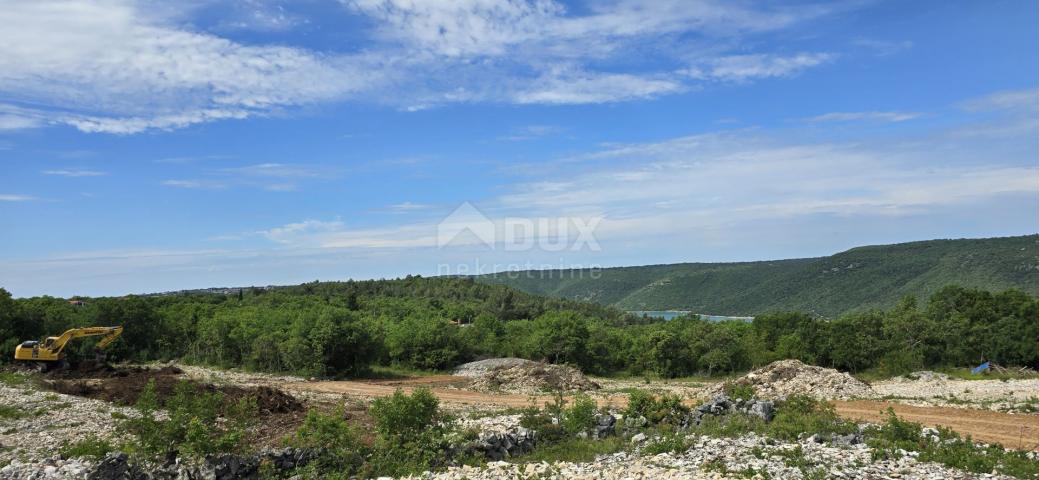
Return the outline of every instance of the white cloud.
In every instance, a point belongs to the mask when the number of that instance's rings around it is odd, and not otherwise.
[[[789,75],[832,59],[828,53],[802,53],[788,58],[768,54],[726,55],[743,37],[787,28],[845,8],[831,5],[762,5],[704,0],[615,1],[590,5],[586,11],[572,12],[555,0],[462,0],[454,1],[366,0],[344,1],[350,11],[367,17],[374,22],[374,37],[329,53],[288,46],[246,44],[191,27],[190,12],[207,11],[196,3],[142,3],[132,0],[0,0],[0,92],[8,103],[0,106],[0,130],[65,124],[86,132],[123,134],[182,128],[201,123],[266,115],[301,106],[345,100],[375,101],[410,109],[430,108],[444,103],[477,102],[532,104],[588,104],[646,99],[691,90],[698,85],[675,70],[692,62],[692,79],[738,81]],[[274,4],[253,0],[223,11],[243,28],[285,29],[301,21]],[[655,62],[644,62],[644,53],[652,52]],[[229,25],[215,22],[216,32]]]
[[[680,72],[695,79],[740,82],[760,78],[792,76],[808,68],[823,64],[834,59],[835,55],[828,53],[813,53],[804,52],[789,56],[785,56],[770,54],[754,54],[725,56],[707,60],[701,65],[695,65]]]
[[[332,221],[328,222],[311,219],[274,228],[266,231],[260,232],[263,236],[278,243],[288,244],[297,243],[301,236],[319,233],[324,233],[340,231],[345,227],[344,223],[340,221]]]
[[[34,105],[20,108],[49,123],[69,124],[88,132],[132,133],[150,129],[178,128],[200,122],[262,114],[278,108],[340,98],[365,86],[372,75],[344,58],[333,58],[286,46],[249,46],[211,35],[177,28],[129,0],[79,1],[40,0],[32,2],[0,1],[0,89],[14,105]],[[46,105],[49,109],[37,109],[36,105]]]
[[[45,170],[40,173],[46,175],[50,175],[70,177],[90,177],[103,176],[107,175],[107,172],[93,170],[75,169],[60,169],[56,170]]]
[[[613,74],[595,73],[579,71],[560,70],[551,73],[535,81],[528,90],[516,92],[515,101],[522,104],[577,104],[602,103],[653,97],[660,95],[682,91],[684,87],[681,83],[665,78],[655,78],[626,74]]]
[[[40,127],[39,126],[43,123],[37,119],[29,117],[9,114],[0,114],[0,131],[5,130],[15,130]]]
[[[37,198],[33,196],[18,194],[0,194],[0,201],[11,202],[22,202],[36,200]]]
[[[870,121],[891,122],[896,123],[919,118],[922,114],[914,112],[878,111],[871,111],[869,112],[833,112],[820,115],[806,119],[806,121],[813,122],[839,122],[862,121]]]

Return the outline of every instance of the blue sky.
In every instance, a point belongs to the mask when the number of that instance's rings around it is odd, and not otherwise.
[[[866,1],[835,2],[627,1],[584,2],[481,0],[207,1],[0,1],[0,285],[18,296],[127,294],[177,289],[529,268],[769,259],[825,255],[859,245],[936,238],[984,237],[1036,233],[1039,198],[1039,5],[1034,2]],[[484,217],[499,236],[488,244],[470,231],[446,244],[438,235],[447,220],[470,220]],[[461,206],[468,217],[451,216]]]

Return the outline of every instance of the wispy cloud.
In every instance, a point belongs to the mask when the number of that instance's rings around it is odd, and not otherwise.
[[[162,185],[178,188],[188,189],[211,190],[219,190],[226,189],[227,185],[224,183],[210,180],[198,179],[192,180],[166,180],[162,182]]]
[[[559,135],[567,130],[563,127],[552,125],[529,125],[513,129],[510,134],[498,137],[499,140],[510,141],[525,141],[550,136]]]
[[[1008,90],[995,93],[966,101],[963,105],[967,110],[972,111],[1006,110],[1013,111],[1028,111],[1039,110],[1039,88],[1029,88],[1031,89]]]
[[[725,56],[707,60],[701,65],[696,65],[680,71],[685,75],[697,79],[721,81],[742,82],[760,78],[792,76],[804,70],[833,60],[836,56],[830,53],[811,53],[805,52],[790,56],[784,56],[772,54],[757,54]]]
[[[311,178],[321,176],[330,173],[327,168],[320,168],[294,164],[272,163],[263,163],[238,167],[224,168],[219,171],[225,173],[253,177],[284,178]]]
[[[427,210],[433,207],[431,205],[414,203],[409,201],[405,202],[391,205],[387,207],[387,211],[388,210],[395,213],[403,213]]]
[[[0,194],[0,201],[11,202],[23,202],[36,200],[39,198],[32,196],[28,195],[16,194]]]
[[[104,176],[109,173],[95,170],[75,169],[59,169],[55,170],[45,170],[40,173],[47,175],[70,177],[91,177]]]
[[[42,123],[39,119],[23,116],[0,113],[0,131],[7,130],[16,130],[40,127]]]
[[[902,122],[918,118],[923,114],[915,112],[879,111],[870,111],[868,112],[836,112],[828,113],[805,119],[806,121],[819,123],[824,122],[840,122],[863,121],[893,122]]]
[[[347,100],[384,102],[412,110],[451,103],[582,104],[638,100],[697,89],[697,81],[740,81],[790,75],[833,59],[830,53],[801,53],[787,57],[761,53],[726,55],[743,38],[789,28],[847,8],[843,5],[758,5],[728,2],[664,0],[637,4],[625,1],[596,4],[578,13],[553,0],[508,0],[441,2],[409,2],[394,0],[342,0],[348,12],[366,17],[373,26],[372,35],[350,49],[360,53],[321,52],[299,47],[249,44],[215,35],[228,26],[277,30],[290,27],[300,19],[273,5],[253,0],[220,12],[232,20],[207,31],[185,28],[197,3],[150,8],[130,0],[44,0],[25,2],[0,2],[0,89],[9,103],[0,107],[0,130],[65,124],[86,132],[123,134],[188,127],[200,123],[272,114],[307,105]],[[675,72],[688,63],[689,50],[676,44],[683,37],[695,38],[701,54],[692,76]],[[653,44],[658,67],[633,60]]]

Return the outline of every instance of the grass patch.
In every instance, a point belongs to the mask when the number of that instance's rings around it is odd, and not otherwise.
[[[559,442],[545,446],[540,446],[532,452],[521,456],[514,457],[513,462],[518,463],[529,463],[546,462],[550,463],[559,461],[572,462],[589,462],[594,460],[597,456],[619,452],[626,447],[626,443],[621,437],[608,437],[600,440],[573,438],[565,439]]]
[[[388,366],[380,365],[371,365],[369,371],[359,377],[366,379],[377,379],[390,380],[449,374],[449,372],[430,370],[423,370],[401,365],[392,365]]]
[[[0,383],[9,386],[16,387],[25,385],[29,382],[29,377],[20,373],[5,371],[7,372],[0,372]]]
[[[678,453],[686,451],[691,445],[686,434],[681,432],[668,431],[663,433],[659,436],[655,437],[642,448],[642,452],[649,455],[655,455],[663,453]]]
[[[108,441],[95,436],[90,436],[76,442],[70,443],[66,441],[58,451],[65,458],[78,458],[83,457],[102,458],[109,453],[115,451],[115,447]]]
[[[28,416],[28,413],[22,409],[14,406],[6,405],[0,405],[0,419],[10,420],[14,420]]]

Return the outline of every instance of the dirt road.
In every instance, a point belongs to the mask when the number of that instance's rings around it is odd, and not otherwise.
[[[965,435],[971,435],[975,441],[1000,443],[1007,447],[1030,450],[1039,448],[1039,415],[1011,414],[984,410],[938,407],[919,407],[879,401],[834,401],[838,413],[845,418],[874,422],[883,420],[883,411],[891,406],[900,418],[930,426],[943,425]],[[432,380],[344,381],[300,382],[284,384],[280,387],[289,390],[318,392],[366,397],[378,397],[391,395],[398,387],[410,392],[415,386],[426,385],[446,404],[480,405],[502,407],[524,407],[530,405],[532,397],[526,395],[481,393],[440,387],[465,380],[456,377],[440,376]],[[613,395],[600,398],[599,403],[623,407],[627,401],[627,395]],[[535,397],[536,402],[545,403],[552,399],[548,396]]]
[[[882,412],[890,407],[894,409],[896,415],[903,419],[929,426],[941,425],[965,435],[971,435],[974,440],[989,443],[999,443],[1010,448],[1032,450],[1039,448],[1039,415],[1025,414],[1013,414],[984,410],[944,407],[922,407],[906,405],[891,402],[871,401],[838,401],[833,403],[838,413],[843,417],[856,420],[874,422],[882,421],[886,415]]]

